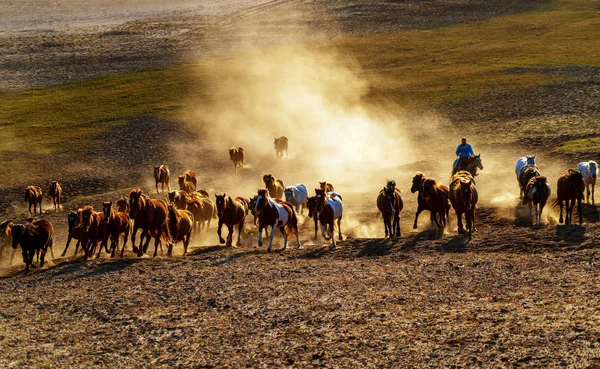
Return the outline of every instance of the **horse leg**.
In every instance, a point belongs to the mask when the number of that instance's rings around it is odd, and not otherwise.
[[[401,236],[400,225],[400,212],[398,211],[397,210],[394,216],[394,222],[395,234],[398,238],[399,237]]]
[[[595,178],[591,184],[592,201],[592,204],[595,204],[594,194],[595,190]]]
[[[341,228],[341,223],[342,217],[340,216],[337,221],[338,229],[338,236],[340,241],[344,240],[343,239]],[[333,232],[333,229],[332,230]]]
[[[217,233],[219,237],[219,240],[220,244],[224,244],[225,242],[225,241],[222,237],[222,227],[223,223],[221,219],[219,219],[218,227],[217,229]],[[260,241],[260,233],[259,235],[259,243]]]
[[[328,241],[331,239],[326,234],[324,226],[322,222],[319,222],[321,233],[324,239]]]
[[[160,245],[162,251],[162,249],[162,244],[160,239],[161,231],[162,230],[158,230],[158,232],[155,238],[155,248],[153,256],[154,259],[157,256],[158,248]],[[151,237],[148,235],[147,243],[149,243]],[[170,256],[168,253],[167,257],[168,256]],[[161,250],[161,254],[162,252]],[[170,248],[170,245],[169,246]],[[169,253],[169,250],[168,252]]]
[[[238,247],[241,246],[241,236],[244,224],[244,223],[243,219],[238,225],[238,237],[236,242],[236,246]]]
[[[285,226],[283,226],[279,228],[281,233],[282,233],[284,240],[284,245],[282,249],[282,251],[286,250],[287,246],[287,233],[285,229]]]
[[[385,236],[383,237],[387,238],[388,236],[388,226],[387,222],[388,223],[385,216],[384,217],[382,213],[382,219],[384,226],[384,228]]]
[[[64,257],[65,256],[70,243],[71,242],[72,236],[73,235],[69,234],[68,237],[66,245],[64,250],[62,254],[61,253],[61,257]]]
[[[263,228],[262,224],[259,224],[258,233],[258,247],[263,246],[262,240],[262,236]],[[266,233],[266,227],[265,230],[265,236],[269,236]]]
[[[585,184],[586,190],[586,203],[589,203],[590,197],[590,184],[588,183]]]
[[[233,224],[227,225],[228,229],[227,241],[226,246],[232,247],[232,241],[234,230],[234,226]]]
[[[563,202],[561,201],[559,201],[560,212],[559,219],[559,223],[563,223]]]
[[[332,242],[332,247],[336,248],[336,243],[334,233],[334,224],[335,220],[332,219],[330,223],[327,224],[327,231],[328,235]]]
[[[278,227],[277,228],[278,221],[276,221],[272,228],[269,239],[269,245],[267,251],[270,252],[271,252],[272,248],[272,243],[274,236],[275,233]]]
[[[315,241],[317,239],[318,225],[318,219],[316,214],[315,213],[313,217],[314,223],[314,237]]]
[[[458,233],[464,233],[465,231],[463,226],[462,217],[462,213],[460,213],[457,211],[456,211],[458,227]]]
[[[133,252],[136,253],[138,252],[138,248],[135,245],[135,240],[136,234],[139,228],[138,227],[134,225],[134,227],[131,235],[132,249]]]
[[[579,225],[582,225],[582,211],[581,198],[578,198],[577,200],[577,204],[579,220]]]

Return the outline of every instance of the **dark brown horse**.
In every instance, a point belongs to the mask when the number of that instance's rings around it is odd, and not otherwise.
[[[43,219],[32,222],[27,222],[22,225],[14,225],[12,229],[12,246],[15,250],[20,243],[22,250],[23,260],[26,265],[25,273],[28,273],[33,263],[33,257],[38,249],[41,255],[40,260],[40,267],[43,267],[45,255],[49,247],[52,252],[54,230],[52,224],[48,221]]]
[[[262,179],[269,192],[270,197],[276,199],[283,199],[285,187],[283,181],[275,178],[272,174],[265,174]]]
[[[244,165],[244,150],[241,146],[237,148],[233,147],[229,149],[230,160],[233,162],[234,166],[236,173],[237,171],[238,166],[243,169]]]
[[[178,210],[173,205],[169,205],[168,210],[168,219],[167,221],[170,235],[172,237],[167,254],[168,256],[172,255],[173,246],[176,246],[178,242],[183,242],[184,250],[184,255],[186,255],[189,244],[194,222],[194,217],[192,213],[186,210]]]
[[[478,175],[477,173],[478,169],[483,170],[483,166],[480,154],[476,154],[478,155],[472,155],[468,157],[464,168],[460,168],[458,164],[453,167],[452,175],[456,174],[459,171],[463,170],[468,172],[474,177]]]
[[[538,169],[536,165],[527,164],[522,167],[520,172],[519,183],[521,188],[521,192],[523,195],[523,200],[527,199],[527,192],[525,191],[528,184],[531,179],[537,176],[542,176]]]
[[[565,224],[572,224],[572,215],[575,202],[577,202],[577,207],[579,218],[579,224],[582,225],[582,213],[581,202],[583,198],[585,189],[585,183],[581,172],[575,169],[569,169],[566,174],[559,177],[557,185],[557,199],[553,206],[560,205],[560,211],[559,222],[563,224],[563,202],[566,202],[566,211]]]
[[[395,236],[401,237],[400,224],[400,213],[403,208],[403,201],[401,195],[400,190],[396,188],[396,184],[395,181],[388,181],[386,185],[379,193],[377,200],[377,206],[382,215],[385,231],[385,236],[389,236],[391,238]]]
[[[458,233],[464,233],[465,229],[463,228],[462,215],[465,214],[466,226],[469,233],[470,234],[476,230],[475,221],[475,210],[478,199],[478,192],[472,175],[466,171],[459,171],[452,177],[452,181],[450,185],[450,200],[457,216],[458,228]]]
[[[115,257],[115,252],[118,246],[120,234],[124,234],[124,242],[121,251],[120,256],[122,259],[131,228],[131,224],[128,215],[123,212],[116,212],[112,207],[112,202],[103,202],[103,211],[106,230],[106,241],[110,236],[111,243],[109,252],[108,248],[106,251],[110,253],[111,258]],[[98,255],[99,257],[100,252],[99,250]]]
[[[422,187],[422,196],[430,212],[430,220],[433,227],[434,222],[439,229],[444,229],[446,225],[449,214],[450,205],[449,202],[449,188],[445,185],[437,184],[436,180],[432,179],[424,179]]]
[[[103,212],[95,212],[92,206],[85,206],[81,213],[81,222],[83,234],[81,242],[85,253],[84,260],[93,255],[99,242],[100,243],[98,255],[97,257],[99,257],[103,245],[106,249],[106,225]]]
[[[299,239],[298,224],[293,205],[289,202],[277,201],[269,196],[268,189],[258,189],[258,195],[254,209],[258,217],[259,224],[258,237],[258,246],[262,246],[262,230],[269,225],[273,227],[270,234],[269,245],[267,250],[269,253],[272,249],[272,242],[275,233],[278,227],[284,238],[284,245],[282,250],[287,249],[287,239],[295,233],[299,249],[301,246]]]
[[[128,198],[131,208],[129,217],[134,220],[134,225],[131,237],[133,251],[137,252],[137,256],[140,257],[147,251],[151,236],[155,238],[155,244],[154,257],[156,257],[158,249],[161,239],[170,242],[170,237],[167,222],[168,209],[165,201],[161,200],[150,199],[150,197],[143,193],[141,189],[137,188],[130,191]],[[136,233],[141,228],[140,244],[139,248],[135,246],[135,241]]]
[[[29,212],[31,215],[31,208],[33,204],[34,210],[33,215],[37,214],[36,209],[39,203],[39,213],[42,214],[42,189],[37,186],[29,186],[25,188],[24,201],[28,202],[29,206]]]
[[[341,222],[343,215],[343,206],[341,197],[336,195],[328,195],[323,189],[315,189],[316,205],[315,211],[318,216],[322,236],[327,240],[332,240],[332,247],[336,247],[334,232],[334,224],[337,219],[338,234],[339,241],[343,240],[341,228]]]
[[[280,159],[283,157],[283,153],[285,150],[285,155],[288,156],[288,138],[284,136],[282,136],[278,138],[274,138],[274,144],[276,152],[277,158]]]
[[[62,201],[62,193],[63,193],[61,185],[56,181],[52,181],[49,190],[49,195],[52,199],[54,205],[54,209],[56,210],[60,209],[60,208]]]
[[[318,227],[319,222],[318,217],[318,213],[316,212],[317,202],[317,196],[313,196],[308,198],[307,202],[308,216],[313,219],[314,223],[314,238],[316,241],[317,237]]]
[[[548,199],[551,194],[551,190],[550,186],[547,182],[546,177],[538,175],[530,179],[524,190],[525,192],[523,203],[524,205],[529,204],[530,211],[530,215],[534,217],[533,224],[539,225],[541,220],[541,216],[543,209],[546,204]],[[535,217],[533,213],[533,208],[535,208]]]
[[[83,238],[83,227],[80,223],[81,219],[81,214],[84,209],[80,209],[76,212],[71,212],[67,214],[68,232],[68,237],[66,245],[61,257],[65,256],[71,241],[73,239],[77,240],[75,254],[75,256],[78,252],[79,247]]]
[[[235,224],[238,226],[238,236],[236,246],[241,246],[241,234],[243,229],[245,218],[248,213],[248,204],[246,199],[239,197],[233,199],[226,194],[220,195],[215,194],[215,201],[217,213],[219,219],[217,233],[221,244],[226,244],[226,246],[232,246],[232,241]],[[224,223],[228,228],[227,242],[221,235],[221,230]]]
[[[120,212],[129,213],[130,209],[128,200],[126,199],[128,198],[123,198],[116,201],[116,203],[117,211]]]
[[[325,193],[334,191],[334,188],[332,184],[325,181],[326,182],[319,182],[320,187],[319,188],[326,191],[327,192]]]
[[[412,180],[411,193],[418,192],[417,200],[418,204],[417,210],[415,216],[413,227],[413,229],[417,229],[417,224],[419,215],[422,211],[426,210],[430,211],[429,205],[428,205],[427,201],[423,195],[423,185],[425,180],[427,179],[423,173],[417,172]]]
[[[159,165],[161,166],[154,167],[154,172],[155,184],[157,193],[159,193],[158,186],[160,182],[161,186],[162,193],[164,193],[164,188],[166,184],[167,190],[168,191],[170,191],[170,187],[169,183],[170,173],[169,168],[165,165]]]

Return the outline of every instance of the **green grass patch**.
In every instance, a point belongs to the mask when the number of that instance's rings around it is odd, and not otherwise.
[[[593,152],[595,153],[600,152],[600,135],[595,137],[585,138],[566,142],[561,145],[553,151],[564,154],[580,154],[589,152]]]

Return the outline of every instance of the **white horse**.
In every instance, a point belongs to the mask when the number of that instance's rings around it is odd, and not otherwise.
[[[589,204],[590,196],[590,186],[591,189],[592,204],[595,204],[594,194],[594,190],[596,182],[598,170],[598,164],[594,161],[590,161],[588,162],[582,162],[578,164],[577,168],[583,176],[586,187],[586,193],[587,197],[586,200]]]
[[[518,159],[516,163],[515,170],[516,176],[519,183],[520,191],[520,198],[523,198],[524,194],[524,189],[521,185],[521,176],[523,172],[523,168],[527,165],[531,165],[536,166],[536,162],[535,161],[536,155],[527,155],[524,157],[522,157]]]
[[[284,238],[284,242],[283,251],[287,248],[288,233],[296,232],[296,237],[298,244],[298,249],[302,246],[299,240],[298,228],[296,215],[294,209],[285,204],[281,204],[270,197],[266,189],[262,189],[258,191],[258,195],[254,209],[259,219],[258,242],[258,246],[262,246],[262,229],[269,225],[273,227],[269,236],[269,245],[267,251],[271,251],[272,247],[272,243],[276,230],[279,228]]]
[[[300,211],[300,214],[302,214],[305,207],[306,207],[308,196],[308,192],[306,186],[303,184],[298,184],[294,186],[288,186],[284,191],[286,201],[292,203],[295,207],[296,212]]]
[[[325,195],[324,190],[316,190],[317,204],[317,212],[322,236],[327,240],[332,240],[332,247],[336,247],[336,243],[334,233],[334,224],[337,219],[337,223],[339,240],[343,239],[341,228],[341,221],[343,213],[343,209],[342,198],[336,193],[329,192]]]

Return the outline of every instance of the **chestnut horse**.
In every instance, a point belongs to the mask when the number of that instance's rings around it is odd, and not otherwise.
[[[15,250],[20,243],[22,250],[23,260],[26,265],[25,273],[28,273],[33,263],[33,257],[38,249],[41,254],[39,267],[43,267],[45,255],[49,247],[52,252],[54,230],[52,224],[48,221],[43,219],[30,222],[29,221],[22,225],[14,225],[12,229],[12,246]]]
[[[168,249],[167,255],[171,257],[173,248],[178,242],[183,242],[184,251],[183,255],[186,255],[187,253],[194,222],[194,216],[190,211],[177,209],[172,205],[168,205],[168,211],[169,211],[167,220],[170,236],[171,234],[171,242]]]
[[[0,262],[2,259],[3,252],[5,248],[10,248],[12,245],[12,229],[14,225],[13,221],[9,220],[0,223],[0,238],[2,242],[0,245]],[[13,261],[14,257],[16,253],[16,249],[14,249],[11,254],[10,262],[9,265],[11,265]]]
[[[85,260],[93,255],[98,244],[100,242],[98,257],[99,257],[103,245],[106,249],[106,225],[103,212],[95,212],[92,206],[85,206],[81,213],[81,221],[83,236],[81,241],[85,254],[83,260]]]
[[[197,184],[197,177],[195,172],[190,170],[183,173],[183,174],[178,177],[178,182],[180,189],[180,190],[184,191],[189,194],[193,194],[196,190]]]
[[[31,215],[31,207],[33,204],[34,210],[34,215],[37,214],[36,209],[39,203],[39,213],[42,214],[42,191],[40,187],[36,186],[29,186],[25,188],[24,198],[24,202],[25,201],[29,203],[29,212]]]
[[[268,189],[258,189],[258,195],[254,209],[259,219],[258,242],[258,246],[262,246],[262,230],[267,226],[272,226],[269,241],[268,252],[272,251],[272,243],[276,230],[279,229],[284,237],[284,245],[282,250],[286,250],[288,236],[292,236],[295,232],[299,249],[301,246],[299,239],[298,225],[296,215],[292,204],[284,201],[277,201],[269,196]]]
[[[343,214],[343,206],[341,197],[335,194],[331,194],[325,193],[325,190],[319,189],[315,189],[316,205],[315,211],[318,217],[322,236],[327,240],[331,240],[334,248],[336,245],[334,234],[334,224],[337,219],[338,234],[339,241],[343,240],[341,228],[341,222]]]
[[[320,187],[319,188],[323,190],[325,190],[325,192],[333,192],[334,190],[334,189],[333,185],[325,181],[326,182],[319,182]]]
[[[49,195],[52,199],[54,206],[55,211],[56,210],[61,208],[60,207],[62,200],[62,188],[60,184],[56,181],[52,181],[49,190]]]
[[[546,177],[538,175],[530,179],[525,188],[525,194],[523,202],[524,206],[529,203],[530,215],[533,216],[533,208],[535,208],[535,216],[533,222],[535,225],[539,225],[541,220],[541,216],[543,209],[546,204],[548,199],[551,194],[551,190],[550,186],[547,182]]]
[[[478,192],[472,175],[466,171],[459,171],[452,177],[452,181],[450,185],[450,200],[457,216],[458,228],[458,233],[464,233],[465,231],[462,221],[462,214],[465,214],[466,225],[469,233],[470,234],[476,230],[474,213],[478,199]]]
[[[129,205],[127,198],[123,198],[116,201],[116,203],[117,211],[120,212],[129,213],[130,208]]]
[[[122,259],[131,228],[131,224],[128,215],[123,212],[116,212],[112,207],[112,202],[103,202],[103,208],[104,220],[106,224],[106,241],[109,236],[111,241],[110,250],[111,259],[115,257],[115,252],[118,246],[120,234],[124,234],[124,242],[121,251],[120,256]],[[105,251],[109,252],[108,247]],[[97,255],[100,256],[100,250]]]
[[[226,246],[232,246],[232,241],[235,224],[238,226],[238,236],[236,246],[241,246],[241,235],[248,210],[248,204],[246,199],[239,197],[233,199],[229,196],[225,194],[219,195],[215,194],[215,201],[218,218],[219,219],[217,233],[221,244],[226,244]],[[228,228],[227,242],[221,235],[221,230],[224,223]]]
[[[585,189],[585,184],[583,176],[578,170],[573,169],[569,169],[566,174],[559,177],[557,185],[557,199],[553,206],[560,205],[560,211],[559,222],[563,224],[563,202],[566,202],[566,211],[565,224],[572,224],[572,212],[576,201],[577,203],[577,208],[579,216],[579,224],[582,225],[582,213],[581,202],[583,198]]]
[[[285,187],[283,181],[275,178],[272,174],[264,174],[263,177],[263,181],[268,190],[270,197],[276,199],[283,199]]]
[[[176,206],[180,209],[187,210],[193,214],[193,226],[195,234],[199,234],[201,229],[204,228],[208,231],[212,219],[217,219],[217,212],[216,208],[214,204],[210,199],[206,198],[187,197],[185,201],[187,206],[183,207]]]
[[[380,191],[377,200],[377,206],[382,215],[385,231],[385,236],[389,236],[391,238],[395,236],[401,236],[400,225],[400,213],[403,208],[403,199],[402,201],[400,190],[396,188],[396,184],[393,180],[387,182],[386,186]]]
[[[440,185],[433,179],[424,179],[422,186],[422,196],[430,212],[430,220],[433,227],[434,222],[439,229],[444,229],[446,225],[449,214],[450,205],[448,201],[449,199],[449,188],[445,185]]]
[[[278,138],[274,138],[274,145],[276,152],[277,158],[280,159],[283,157],[283,153],[285,150],[285,155],[288,156],[288,138],[284,136],[282,136]]]
[[[244,165],[244,150],[241,146],[237,148],[233,147],[228,150],[229,151],[230,159],[233,162],[236,173],[238,166],[243,169]]]
[[[170,191],[169,179],[170,177],[170,172],[167,166],[165,165],[159,165],[161,166],[154,167],[154,173],[155,183],[157,194],[159,193],[158,186],[160,182],[161,186],[162,193],[164,193],[164,188],[166,184],[167,188],[167,191]]]
[[[81,220],[81,214],[84,209],[80,209],[76,212],[71,212],[67,214],[68,232],[68,237],[66,245],[61,257],[65,256],[71,241],[71,239],[77,240],[75,254],[76,256],[83,237],[83,226],[80,224]]]
[[[131,209],[129,215],[130,218],[134,220],[134,225],[131,237],[133,251],[137,252],[137,256],[140,257],[147,251],[151,236],[155,238],[155,248],[153,257],[157,256],[158,247],[162,239],[169,242],[170,238],[167,223],[168,210],[165,201],[152,199],[138,188],[131,190],[128,197]],[[142,229],[139,248],[135,246],[135,239],[138,229]]]

